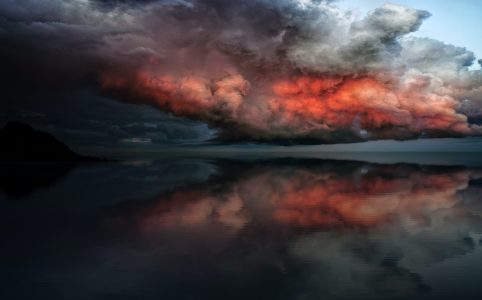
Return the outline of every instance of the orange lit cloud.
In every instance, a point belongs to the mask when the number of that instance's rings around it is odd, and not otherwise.
[[[387,76],[384,81],[374,76],[296,76],[290,78],[252,84],[240,74],[229,75],[217,80],[209,80],[194,75],[182,77],[159,76],[152,73],[140,72],[134,79],[105,74],[102,78],[102,87],[107,90],[119,90],[126,95],[136,95],[156,106],[161,107],[178,115],[202,120],[213,126],[225,127],[234,132],[224,132],[226,137],[266,140],[305,138],[327,142],[384,138],[411,138],[423,135],[442,135],[459,136],[471,134],[472,130],[466,116],[457,112],[458,103],[453,97],[424,91],[423,79],[412,78],[403,82]],[[345,136],[337,137],[337,132],[344,132]]]

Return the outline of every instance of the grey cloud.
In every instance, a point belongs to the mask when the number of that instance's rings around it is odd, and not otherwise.
[[[355,31],[359,30],[364,31],[365,28],[376,33],[384,39],[395,39],[405,34],[418,30],[424,20],[431,16],[429,12],[389,3],[386,3],[385,5],[372,11],[363,21],[355,23],[352,27]]]
[[[435,40],[427,38],[409,38],[402,41],[403,49],[400,56],[400,61],[407,69],[406,75],[420,75],[426,77],[429,83],[428,87],[437,94],[454,96],[463,105],[467,104],[466,100],[473,101],[472,106],[482,100],[482,74],[481,70],[472,70],[468,68],[475,63],[475,57],[474,53],[462,47],[458,47]]]
[[[23,101],[23,106],[5,111],[5,116],[1,116],[0,126],[3,126],[2,121],[12,119],[26,122],[37,128],[51,133],[67,143],[72,148],[90,152],[89,146],[117,147],[119,140],[139,137],[150,138],[153,144],[176,144],[189,142],[202,143],[213,138],[214,132],[202,123],[168,115],[154,108],[142,105],[123,103],[107,98],[98,96],[93,91],[82,90],[63,95],[45,95],[37,94],[35,100],[30,102]],[[2,102],[2,106],[8,105]]]
[[[323,23],[315,23],[320,29],[316,28],[314,34],[306,35],[310,37],[291,48],[291,57],[302,66],[311,68],[321,72],[328,71],[352,73],[362,71],[369,71],[374,68],[385,68],[391,65],[393,60],[398,54],[402,47],[398,44],[398,39],[404,35],[418,30],[423,21],[430,16],[428,12],[388,3],[381,7],[371,12],[361,21],[352,20],[350,15],[344,15],[335,10],[330,15],[331,21]]]
[[[407,35],[417,30],[428,16],[428,12],[388,3],[359,20],[351,14],[336,7],[336,2],[328,1],[261,0],[243,1],[200,0],[192,1],[89,1],[57,0],[41,1],[25,0],[20,2],[10,0],[0,3],[0,56],[3,61],[2,81],[8,84],[3,94],[12,99],[23,93],[22,98],[34,98],[40,89],[47,93],[88,86],[119,100],[147,104],[182,117],[187,117],[217,128],[223,137],[236,137],[253,140],[308,139],[325,142],[386,138],[412,138],[434,134],[446,136],[476,134],[480,131],[469,126],[462,101],[469,100],[477,107],[482,96],[482,71],[467,69],[476,61],[473,53],[462,48],[427,39],[406,39]],[[286,112],[286,107],[275,108],[285,100],[274,99],[272,84],[281,79],[290,80],[304,75],[315,79],[332,75],[341,82],[332,86],[337,91],[348,81],[369,76],[387,89],[379,99],[372,95],[373,103],[358,94],[352,94],[362,111],[354,112],[347,108],[336,112],[346,116],[347,123],[336,117],[334,111],[315,117],[308,111],[294,113],[295,117]],[[167,130],[166,137],[183,133],[175,128]],[[323,102],[327,95],[317,94],[317,103]],[[436,113],[427,111],[434,106],[441,107]],[[405,95],[415,90],[418,95]],[[192,135],[199,135],[197,126]],[[378,114],[385,115],[380,121]]]

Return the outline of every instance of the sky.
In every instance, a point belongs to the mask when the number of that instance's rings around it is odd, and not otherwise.
[[[482,74],[478,60],[482,58],[482,33],[478,30],[482,16],[481,4],[476,1],[425,1],[285,0],[274,1],[260,0],[239,1],[229,0],[42,0],[5,0],[0,3],[0,79],[5,87],[0,92],[0,126],[11,120],[20,120],[53,134],[74,148],[89,152],[134,149],[158,149],[175,145],[236,144],[288,145],[356,143],[380,140],[413,141],[389,144],[387,148],[439,148],[456,149],[460,143],[450,138],[469,138],[472,149],[477,149],[482,130]],[[358,149],[355,144],[350,144],[343,149]],[[432,143],[429,138],[443,139]]]
[[[459,1],[441,0],[402,0],[391,2],[429,11],[433,15],[426,20],[417,32],[413,33],[414,36],[423,37],[429,37],[443,41],[451,44],[465,47],[469,50],[474,52],[478,59],[482,59],[482,32],[476,29],[480,27],[482,20],[482,9],[480,1],[476,0],[463,0]],[[337,3],[341,7],[354,10],[361,14],[365,14],[370,11],[382,5],[388,1],[380,0],[342,0]]]

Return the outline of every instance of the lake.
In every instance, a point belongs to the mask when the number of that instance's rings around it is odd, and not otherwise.
[[[443,161],[426,163],[400,159],[373,159],[384,154],[373,154],[371,159],[355,158],[346,159],[293,156],[288,157],[172,156],[162,159],[90,164],[4,163],[0,165],[0,215],[2,244],[0,250],[1,299],[455,299],[475,299],[482,291],[482,166],[472,161]]]

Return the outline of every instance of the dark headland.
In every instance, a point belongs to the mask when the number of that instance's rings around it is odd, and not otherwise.
[[[100,161],[100,159],[80,155],[71,150],[68,146],[60,141],[52,135],[46,132],[36,130],[29,125],[21,122],[11,121],[6,124],[4,128],[0,129],[0,161],[39,161],[62,162]]]

